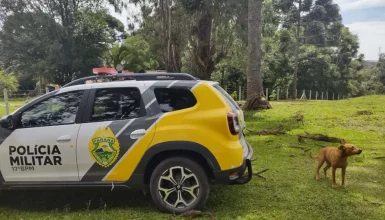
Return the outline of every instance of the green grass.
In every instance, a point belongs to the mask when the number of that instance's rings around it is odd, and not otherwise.
[[[274,102],[272,110],[261,112],[246,112],[247,129],[256,130],[283,127],[288,134],[280,136],[248,136],[247,139],[253,147],[257,158],[253,163],[254,170],[270,169],[262,175],[267,179],[255,178],[246,186],[212,186],[211,193],[204,210],[210,212],[218,219],[360,219],[385,219],[385,205],[381,206],[373,203],[385,203],[385,159],[373,159],[385,155],[385,96],[372,96],[354,99],[337,101]],[[149,195],[143,196],[140,192],[132,191],[128,192],[90,189],[68,190],[56,191],[19,191],[3,192],[0,198],[0,219],[169,219],[170,215],[159,213],[154,206]],[[297,135],[305,132],[320,133],[345,139],[363,149],[363,154],[349,158],[349,166],[347,170],[347,187],[332,189],[330,179],[315,180],[315,171],[316,161],[312,159],[300,149],[290,147],[299,146],[309,149],[314,156],[321,148],[317,145],[339,145],[307,140],[299,145]],[[292,118],[298,113],[305,115],[304,126]],[[355,116],[356,112],[362,110],[371,110],[373,115]],[[340,184],[340,170],[336,181]]]
[[[9,113],[13,113],[12,112],[20,107],[26,103],[26,100],[22,99],[11,99],[13,100],[9,100]],[[6,111],[4,102],[5,101],[1,102],[0,107],[0,115],[1,117],[5,115],[6,115]]]

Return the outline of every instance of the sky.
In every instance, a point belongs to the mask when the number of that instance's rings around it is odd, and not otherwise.
[[[365,54],[365,60],[378,60],[379,52],[381,46],[381,52],[385,54],[385,0],[334,0],[335,3],[339,4],[341,11],[343,22],[349,28],[352,33],[358,35],[360,42],[360,48],[359,52]]]
[[[378,60],[379,53],[381,47],[381,52],[385,53],[385,0],[334,0],[335,3],[339,4],[344,24],[349,28],[352,33],[358,35],[360,43],[360,48],[359,52],[364,54],[366,60]],[[126,17],[127,14],[140,13],[140,9],[129,3],[128,9],[123,11],[121,15],[115,12],[111,6],[110,9],[111,14],[123,22],[126,28],[128,23]]]

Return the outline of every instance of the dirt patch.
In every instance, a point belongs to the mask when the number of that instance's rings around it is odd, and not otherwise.
[[[357,111],[355,115],[355,116],[368,115],[373,115],[373,112],[369,110],[360,110],[362,111]]]
[[[312,134],[306,133],[303,135],[298,135],[299,137],[304,138],[315,140],[327,142],[336,143],[341,143],[345,142],[345,140],[335,137],[330,137],[326,135],[320,134]]]
[[[267,135],[282,135],[286,134],[285,130],[284,132],[282,126],[281,128],[275,129],[266,129],[258,131],[254,131],[247,129],[248,132],[252,135],[260,135],[258,136]]]

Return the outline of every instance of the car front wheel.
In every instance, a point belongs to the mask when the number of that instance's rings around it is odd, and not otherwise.
[[[173,157],[165,160],[158,165],[153,172],[150,181],[150,189],[151,195],[156,205],[164,212],[178,214],[193,210],[202,208],[208,197],[209,193],[209,188],[208,179],[206,174],[202,167],[192,160],[184,157]]]

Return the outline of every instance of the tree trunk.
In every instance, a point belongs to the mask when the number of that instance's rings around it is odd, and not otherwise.
[[[248,0],[248,41],[248,64],[247,87],[247,99],[245,107],[246,110],[254,110],[267,109],[271,108],[270,104],[266,99],[264,95],[262,80],[262,52],[261,48],[262,14],[262,6],[263,0]]]
[[[211,74],[214,70],[215,64],[213,60],[212,46],[212,33],[213,17],[210,12],[206,11],[202,12],[196,26],[193,29],[193,33],[195,36],[195,44],[193,41],[195,64],[196,62],[197,70],[196,76],[202,80],[210,80]]]
[[[299,40],[301,21],[301,14],[302,0],[299,0],[299,8],[297,14],[297,25],[296,36],[295,55],[295,65],[294,69],[293,84],[292,82],[293,88],[293,99],[296,99],[297,97],[297,88],[298,62],[299,50],[300,38]]]

